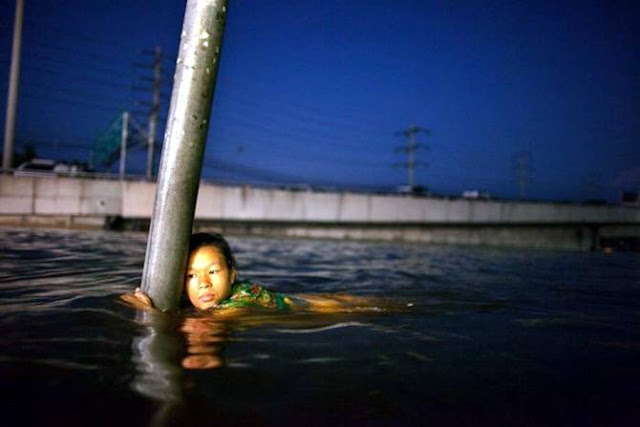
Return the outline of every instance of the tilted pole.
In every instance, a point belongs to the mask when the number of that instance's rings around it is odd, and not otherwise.
[[[19,81],[22,38],[23,17],[24,5],[23,0],[16,0],[16,4],[11,61],[10,70],[5,126],[2,169],[11,169],[13,161],[14,151],[15,128]]]
[[[189,237],[191,233],[208,127],[227,10],[227,0],[187,0],[186,8],[166,131],[159,169],[154,207],[151,222],[141,288],[151,299],[155,307],[165,312],[178,307],[184,284]]]

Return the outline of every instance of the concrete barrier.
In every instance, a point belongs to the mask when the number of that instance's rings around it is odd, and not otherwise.
[[[319,237],[411,241],[431,243],[508,244],[535,247],[569,247],[582,249],[593,245],[598,236],[605,235],[640,238],[640,208],[616,206],[589,206],[574,204],[519,202],[510,201],[447,199],[341,192],[292,191],[242,186],[226,186],[203,183],[200,187],[196,209],[196,225],[262,234],[276,233],[291,237]],[[53,177],[49,178],[0,175],[0,224],[44,225],[88,227],[108,223],[117,217],[125,221],[147,221],[151,217],[155,193],[155,183],[138,181]]]

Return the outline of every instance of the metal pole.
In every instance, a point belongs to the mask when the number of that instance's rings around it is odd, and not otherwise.
[[[128,126],[129,112],[123,112],[122,119],[121,144],[120,158],[119,173],[121,179],[124,179],[125,174],[126,156],[127,145],[128,131]]]
[[[227,8],[227,0],[188,0],[187,2],[170,106],[159,170],[153,214],[151,221],[141,288],[151,299],[155,307],[163,311],[173,310],[178,307],[184,284],[189,239],[191,232],[213,97]]]
[[[160,47],[155,48],[153,79],[153,88],[152,110],[149,119],[148,142],[147,170],[146,173],[147,179],[151,180],[153,176],[154,148],[160,100],[160,91],[161,63],[162,53]]]
[[[16,0],[16,6],[13,37],[12,52],[7,103],[4,138],[4,145],[2,169],[11,169],[13,161],[16,114],[17,106],[20,66],[24,4],[23,0]]]

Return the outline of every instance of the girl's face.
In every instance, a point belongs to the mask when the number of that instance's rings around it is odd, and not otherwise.
[[[228,298],[231,293],[231,288],[236,276],[235,269],[229,269],[225,258],[223,254],[218,248],[210,246],[204,246],[197,249],[190,254],[187,266],[186,291],[189,299],[196,309],[207,309],[215,306],[220,302]]]

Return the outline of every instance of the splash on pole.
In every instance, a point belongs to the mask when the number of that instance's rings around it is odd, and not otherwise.
[[[184,281],[189,238],[191,233],[207,135],[228,4],[227,0],[187,0],[186,8],[167,124],[158,175],[156,194],[147,247],[141,288],[152,300],[155,307],[165,312],[178,308]]]

